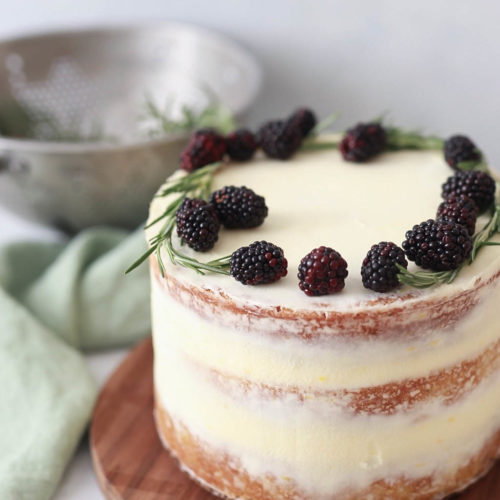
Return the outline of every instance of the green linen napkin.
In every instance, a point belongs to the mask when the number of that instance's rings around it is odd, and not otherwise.
[[[100,228],[83,231],[68,244],[31,242],[9,244],[0,250],[0,500],[46,500],[51,497],[71,456],[88,422],[96,395],[96,387],[79,350],[112,347],[127,344],[148,334],[150,330],[149,303],[149,280],[146,265],[125,277],[124,271],[145,249],[143,230],[130,234],[117,229]]]

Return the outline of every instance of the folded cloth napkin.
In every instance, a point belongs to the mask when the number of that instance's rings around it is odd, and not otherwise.
[[[51,497],[89,419],[96,395],[96,386],[79,351],[124,345],[145,336],[150,330],[149,303],[149,280],[146,265],[125,276],[124,271],[145,249],[142,229],[132,234],[117,229],[100,228],[84,231],[67,244],[34,242],[9,244],[0,250],[0,500],[46,500]]]

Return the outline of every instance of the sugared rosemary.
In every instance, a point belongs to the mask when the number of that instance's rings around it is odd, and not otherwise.
[[[191,173],[169,181],[163,190],[158,193],[155,197],[164,197],[169,195],[178,194],[166,208],[160,216],[148,223],[146,229],[158,223],[163,222],[161,229],[149,242],[149,249],[127,269],[126,273],[128,273],[143,263],[151,254],[155,253],[162,275],[165,275],[165,267],[162,256],[162,249],[166,252],[173,264],[179,265],[193,270],[200,274],[207,272],[229,275],[229,256],[207,262],[202,262],[178,251],[173,244],[172,237],[176,224],[176,212],[185,197],[193,197],[208,200],[215,171],[222,165],[218,162],[204,167]]]

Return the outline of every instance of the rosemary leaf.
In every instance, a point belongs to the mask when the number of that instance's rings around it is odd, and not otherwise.
[[[157,259],[162,277],[165,277],[166,272],[162,257],[159,246],[156,252]]]
[[[396,264],[399,270],[398,279],[401,283],[417,288],[426,288],[442,283],[451,283],[458,273],[459,270],[435,272],[423,271],[411,272],[399,264]]]
[[[484,162],[480,161],[464,161],[457,164],[457,168],[460,170],[466,171],[475,170],[481,170],[486,172],[490,171],[488,167]]]
[[[338,120],[340,116],[339,112],[335,113],[333,113],[328,116],[316,124],[314,128],[310,131],[309,136],[309,137],[313,137],[316,136],[331,126]]]
[[[199,128],[208,127],[212,127],[218,130],[222,133],[227,133],[236,128],[236,123],[233,114],[229,108],[221,103],[216,101],[212,97],[211,102],[205,108],[198,112],[187,106],[182,107],[179,119],[172,118],[172,102],[168,101],[162,109],[155,103],[150,95],[146,95],[143,114],[139,117],[142,123],[143,121],[148,137],[155,138],[174,133],[186,133]]]
[[[177,198],[170,204],[168,206],[162,214],[152,221],[145,226],[144,229],[148,229],[157,223],[161,220],[176,212],[177,208],[179,207],[181,203],[184,198],[184,195],[182,195]]]
[[[237,125],[233,114],[229,108],[219,103],[215,103],[205,108],[199,115],[194,117],[192,129],[196,128],[211,127],[215,128],[221,133],[226,134],[236,129]]]
[[[212,266],[225,265],[229,264],[231,256],[225,256],[218,259],[209,262],[206,264]]]
[[[135,269],[143,263],[152,253],[156,251],[157,246],[151,246],[149,249],[126,270],[125,274],[127,274]]]
[[[206,184],[210,185],[212,181],[214,172],[222,165],[222,162],[216,162],[201,168],[191,173],[175,179],[168,183],[166,188],[156,195],[156,197],[164,197],[173,193],[189,193],[205,189]]]
[[[394,127],[385,127],[387,134],[387,149],[392,151],[403,150],[439,150],[443,148],[444,142],[441,138],[434,136],[427,136],[423,135],[417,131],[406,131],[402,129]]]
[[[489,220],[485,226],[476,235],[473,240],[473,245],[471,255],[471,263],[476,259],[477,254],[482,247],[485,246],[494,234],[498,233],[499,229],[500,215],[500,206],[498,203],[494,208],[491,216]]]
[[[222,163],[218,162],[207,166],[188,174],[170,181],[168,185],[157,197],[164,197],[176,193],[180,193],[173,201],[168,204],[163,213],[147,224],[146,228],[151,228],[163,220],[163,224],[159,230],[150,240],[150,248],[136,261],[127,269],[126,274],[142,264],[151,254],[155,253],[162,277],[167,272],[162,257],[162,250],[166,253],[173,264],[188,268],[202,275],[209,272],[228,275],[230,256],[225,256],[209,262],[204,263],[183,253],[174,246],[172,238],[176,223],[176,211],[186,197],[201,197],[207,200],[210,193],[214,174]]]
[[[319,150],[336,149],[340,143],[337,141],[318,141],[313,139],[309,139],[303,142],[301,146],[300,150],[305,151],[314,151]]]

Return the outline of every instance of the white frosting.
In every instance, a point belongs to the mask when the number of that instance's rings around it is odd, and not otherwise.
[[[269,214],[262,226],[249,230],[221,230],[218,241],[211,252],[197,253],[183,245],[182,251],[200,260],[207,261],[231,254],[235,249],[258,240],[267,240],[283,248],[288,263],[288,275],[277,283],[257,287],[245,286],[226,276],[209,274],[202,276],[179,266],[172,266],[166,254],[163,259],[168,268],[179,279],[205,287],[223,290],[237,300],[274,305],[308,308],[324,307],[339,310],[381,296],[362,287],[360,272],[362,260],[371,246],[381,241],[402,242],[406,231],[416,224],[434,216],[441,199],[441,184],[453,173],[438,151],[409,151],[384,154],[366,164],[344,162],[336,150],[300,153],[286,163],[260,158],[247,163],[231,164],[217,172],[214,181],[214,189],[229,185],[245,185],[264,197],[269,208]],[[298,288],[296,275],[300,259],[314,248],[322,245],[331,246],[341,253],[348,263],[349,274],[343,293],[317,298],[307,297]],[[467,288],[476,277],[480,266],[476,263],[473,268],[464,270],[452,286],[458,289]],[[151,206],[150,221],[160,215],[172,198],[155,198]],[[500,264],[500,251],[494,247],[481,250],[481,262],[486,263],[494,259]],[[422,291],[423,295],[441,293],[438,288]],[[150,239],[159,229],[156,225],[147,231]],[[403,287],[397,294],[404,294],[409,290]],[[478,223],[478,227],[486,222],[483,216]]]

